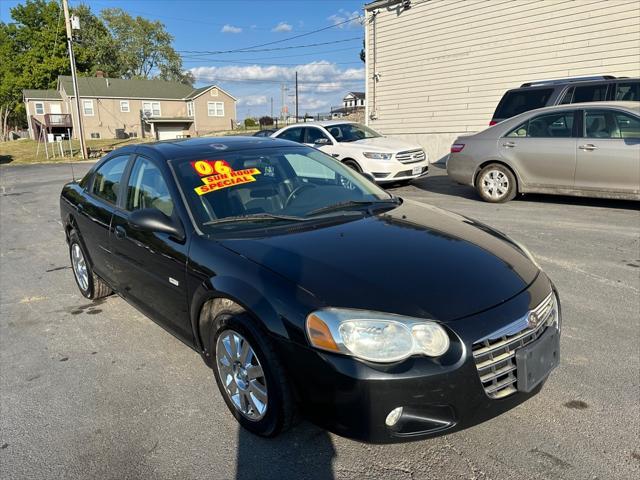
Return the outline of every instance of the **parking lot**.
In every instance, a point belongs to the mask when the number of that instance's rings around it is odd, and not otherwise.
[[[640,396],[640,217],[638,203],[532,195],[503,205],[480,202],[472,190],[452,183],[441,166],[433,166],[429,176],[410,186],[393,189],[394,194],[430,203],[486,222],[526,245],[557,285],[563,307],[562,362],[539,395],[506,414],[468,430],[435,439],[395,445],[366,445],[329,434],[305,422],[276,440],[263,440],[241,431],[218,393],[212,374],[197,355],[115,295],[93,305],[79,294],[73,279],[59,218],[58,195],[62,184],[72,178],[69,164],[24,166],[3,166],[0,170],[0,423],[0,477],[7,479],[48,478],[374,479],[631,479],[640,477]],[[88,170],[91,164],[74,164],[76,178]]]

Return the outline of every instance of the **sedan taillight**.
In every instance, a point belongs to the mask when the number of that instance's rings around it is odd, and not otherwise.
[[[489,122],[489,126],[493,126],[497,124],[498,122],[494,120],[492,120]]]
[[[456,153],[462,151],[465,145],[466,144],[462,144],[456,143],[451,146],[451,153]]]

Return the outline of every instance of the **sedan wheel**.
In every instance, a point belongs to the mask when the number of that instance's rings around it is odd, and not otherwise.
[[[484,168],[479,174],[476,183],[477,190],[482,199],[488,202],[495,203],[502,203],[513,199],[517,193],[515,177],[511,171],[503,165],[497,164],[491,164]]]
[[[259,421],[265,416],[268,406],[268,392],[266,378],[260,361],[255,351],[247,339],[237,332],[229,329],[222,332],[218,338],[216,348],[217,365],[219,376],[224,386],[224,393],[239,413],[251,421]]]
[[[94,273],[83,248],[78,235],[74,230],[69,234],[69,252],[71,264],[77,286],[84,297],[94,300],[110,295],[112,291],[108,285]]]
[[[73,271],[79,286],[81,290],[86,291],[89,289],[89,276],[86,261],[84,257],[83,253],[78,243],[74,243],[71,247],[71,256]]]

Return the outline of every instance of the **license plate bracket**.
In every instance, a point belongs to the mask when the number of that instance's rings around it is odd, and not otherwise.
[[[541,337],[532,343],[516,351],[517,383],[517,391],[530,392],[541,382],[548,376],[551,371],[559,365],[560,352],[559,331],[554,327],[548,327]]]

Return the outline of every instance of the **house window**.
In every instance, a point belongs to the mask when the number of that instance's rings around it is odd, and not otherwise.
[[[44,107],[44,103],[42,102],[35,102],[35,114],[39,115],[43,115],[45,112]]]
[[[208,102],[208,116],[213,117],[223,117],[224,115],[224,106],[223,102]]]
[[[152,116],[157,117],[161,116],[160,102],[143,102],[143,112],[150,112]]]
[[[120,111],[124,113],[126,113],[130,112],[129,100],[121,100],[120,103]]]
[[[194,115],[194,107],[193,102],[188,102],[187,105],[187,116],[189,117],[193,117]]]
[[[83,107],[83,112],[84,116],[94,116],[93,100],[84,100],[82,101]]]

